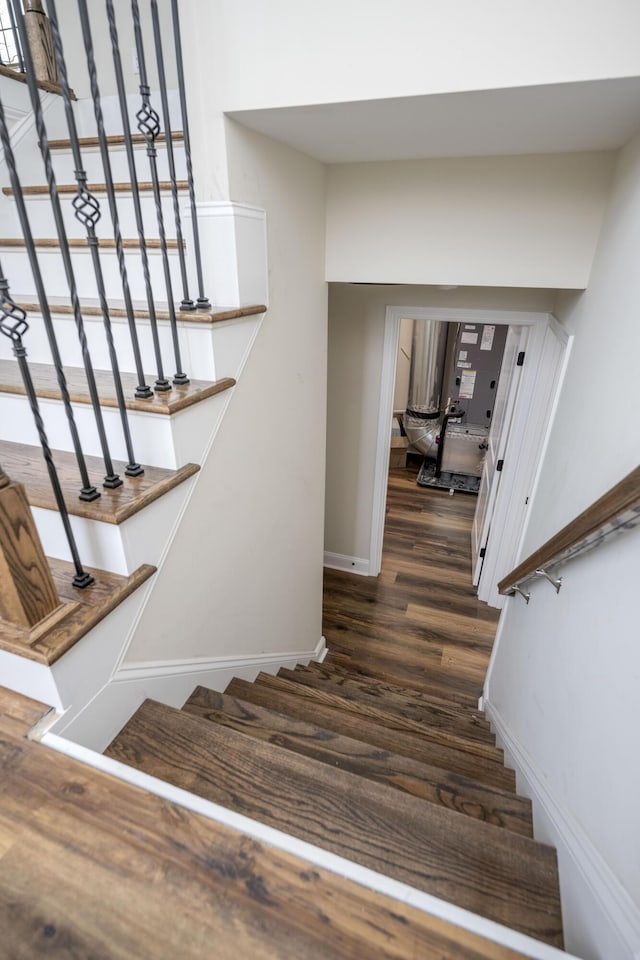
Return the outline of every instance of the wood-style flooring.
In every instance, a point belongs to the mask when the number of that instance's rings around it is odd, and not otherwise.
[[[364,672],[401,687],[409,687],[441,698],[445,688],[449,700],[473,708],[478,704],[500,612],[479,601],[471,582],[470,533],[477,498],[468,495],[417,487],[415,466],[390,470],[381,575],[376,579],[333,570],[325,570],[323,630],[329,651],[326,663]]]

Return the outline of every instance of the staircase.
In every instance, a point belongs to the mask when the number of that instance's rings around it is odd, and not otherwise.
[[[502,754],[472,696],[459,691],[453,700],[446,686],[431,684],[428,693],[380,681],[363,671],[356,656],[347,670],[330,655],[327,663],[280,670],[276,677],[260,673],[253,683],[234,678],[223,694],[198,686],[180,710],[147,699],[107,749],[107,756],[404,883],[560,948],[563,943],[555,850],[533,840],[530,802],[516,795],[513,772],[504,768]],[[328,938],[332,912],[327,908]],[[443,957],[468,955],[444,952]],[[489,956],[481,951],[468,956]]]
[[[153,573],[164,560],[200,470],[207,457],[266,308],[261,305],[174,311],[187,381],[141,398],[108,206],[96,136],[81,137],[84,164],[103,213],[97,227],[102,270],[135,458],[142,470],[138,476],[130,473],[99,295],[82,226],[74,217],[72,204],[76,191],[71,141],[63,136],[65,125],[60,97],[44,94],[51,152],[108,445],[121,486],[104,487],[105,464],[50,203],[31,118],[26,118],[14,147],[22,180],[22,195],[31,227],[55,334],[91,484],[100,494],[97,499],[79,498],[81,483],[50,344],[16,210],[13,188],[2,186],[0,257],[13,301],[26,312],[29,328],[24,339],[32,379],[81,561],[96,582],[83,590],[73,586],[72,560],[23,381],[9,338],[0,335],[0,464],[11,480],[24,488],[61,603],[67,605],[68,614],[34,632],[0,619],[0,655],[5,683],[23,693],[49,700],[57,709],[80,709],[110,677],[125,651],[146,593],[137,589],[144,583],[153,590]],[[124,138],[116,132],[107,138],[135,320],[148,385],[155,382],[152,318],[146,296]],[[173,346],[151,183],[138,184],[145,228],[158,337],[169,380],[173,372]],[[181,277],[170,184],[161,179],[160,188],[166,225],[169,266],[177,300]],[[98,658],[102,668],[93,670],[98,687],[85,689],[68,656],[86,638],[85,660]],[[91,102],[79,101],[75,108],[80,129],[92,130]],[[185,171],[183,136],[176,130],[172,148],[179,178]],[[157,137],[158,171],[165,177],[168,168],[164,136]],[[145,139],[134,135],[133,148],[139,169],[146,161]],[[186,259],[193,291],[195,270],[187,240]],[[188,197],[186,180],[177,179],[181,205]],[[33,665],[26,676],[21,662],[26,659]],[[9,176],[0,164],[0,177],[6,183]],[[131,596],[126,612],[118,612]]]

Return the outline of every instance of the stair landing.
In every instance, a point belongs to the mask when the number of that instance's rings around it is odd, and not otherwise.
[[[284,853],[24,738],[28,728],[47,710],[42,705],[0,688],[0,764],[3,788],[0,792],[0,921],[5,955],[55,958],[99,956],[108,960],[175,960],[178,956],[195,960],[240,960],[350,960],[421,957],[448,960],[519,960],[523,955]]]

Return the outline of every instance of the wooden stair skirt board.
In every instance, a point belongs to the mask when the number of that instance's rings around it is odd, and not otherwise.
[[[222,310],[217,309],[190,311],[174,310],[177,319],[191,325],[211,324],[263,314],[267,309],[265,305],[255,305]],[[48,301],[52,316],[66,316],[73,317],[73,308],[71,304],[57,301],[54,296]],[[39,304],[17,294],[13,298],[28,315],[38,315],[41,309]],[[95,302],[81,301],[81,310],[83,317],[93,317],[102,318],[102,308]],[[109,317],[114,318],[128,318],[128,310],[120,303],[113,303],[109,301]],[[154,312],[157,320],[170,321],[169,311],[160,304]],[[134,306],[134,318],[139,319],[149,319],[148,307]]]
[[[0,689],[0,737],[6,757],[0,802],[3,848],[0,900],[3,957],[108,957],[112,960],[151,958],[162,960],[321,960],[517,960],[521,954],[249,837],[223,825],[53,751],[23,736],[46,708]]]
[[[531,839],[531,812],[528,802],[515,796],[512,774],[502,768],[494,743],[476,736],[466,742],[461,731],[444,743],[430,725],[428,710],[418,719],[416,704],[425,705],[409,691],[404,704],[398,693],[386,709],[384,688],[378,692],[376,708],[354,697],[361,681],[338,674],[335,684],[352,692],[342,697],[305,682],[315,671],[298,668],[291,678],[260,676],[253,684],[235,678],[224,695],[198,687],[181,711],[146,700],[106,751],[107,755],[200,796],[461,907],[561,948],[562,930],[555,850]],[[369,678],[367,696],[371,699],[376,681]],[[449,707],[452,716],[459,712],[455,700]],[[462,708],[460,723],[470,715]]]

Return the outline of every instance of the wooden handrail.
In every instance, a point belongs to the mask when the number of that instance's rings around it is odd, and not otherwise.
[[[609,536],[621,529],[640,524],[640,465],[556,534],[498,583],[499,594],[508,594],[536,575],[536,571],[545,570],[574,557],[598,545]]]

